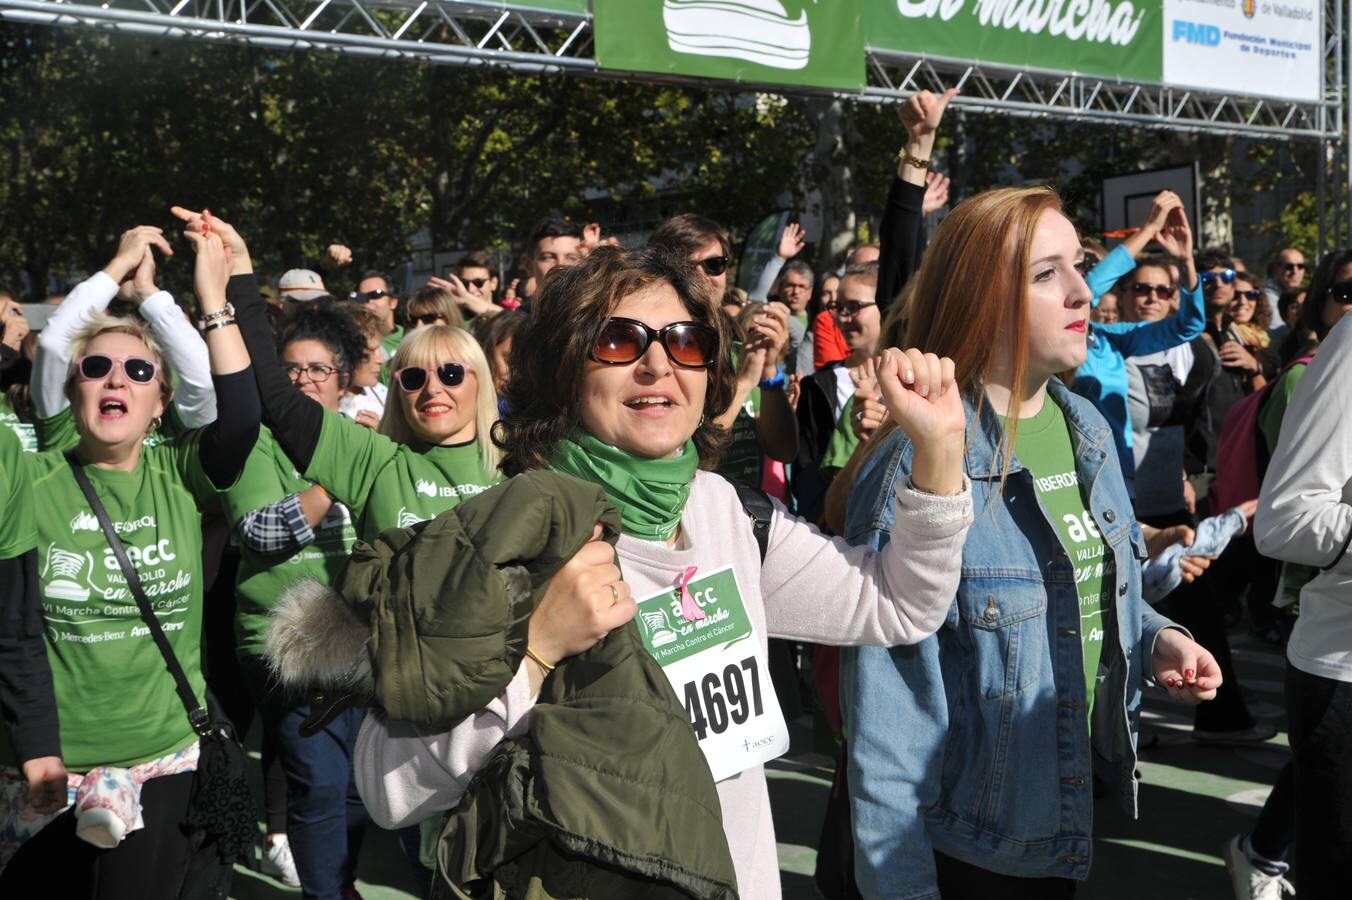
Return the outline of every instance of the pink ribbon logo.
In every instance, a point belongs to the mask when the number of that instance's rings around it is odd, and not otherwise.
[[[677,577],[676,586],[680,590],[681,611],[682,617],[689,622],[705,619],[706,615],[696,602],[689,590],[689,585],[697,571],[697,567],[691,566],[685,569],[683,573]]]

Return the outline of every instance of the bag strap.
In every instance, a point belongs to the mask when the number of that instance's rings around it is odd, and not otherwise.
[[[177,692],[195,732],[202,738],[211,733],[209,714],[198,701],[180,664],[152,608],[136,570],[128,557],[124,547],[111,522],[84,469],[72,451],[67,451],[64,456],[80,488],[97,519],[118,563],[127,585],[135,600],[141,616],[163,658],[167,669],[175,681]]]
[[[742,507],[752,521],[752,528],[759,550],[760,559],[763,565],[767,555],[770,525],[773,517],[774,508],[769,496],[764,491],[733,478],[726,478],[735,489]]]

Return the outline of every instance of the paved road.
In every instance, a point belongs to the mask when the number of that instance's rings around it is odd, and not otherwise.
[[[1095,857],[1091,876],[1078,894],[1087,900],[1225,900],[1231,897],[1220,853],[1228,837],[1250,827],[1287,755],[1285,731],[1268,744],[1245,750],[1205,748],[1190,742],[1191,711],[1168,700],[1162,691],[1149,691],[1144,704],[1145,732],[1159,735],[1158,745],[1142,754],[1141,819],[1135,823],[1106,801],[1097,805]],[[792,753],[770,766],[769,778],[786,900],[811,900],[818,896],[811,879],[832,772],[831,758],[813,751],[810,727],[805,719],[796,724]],[[1255,715],[1284,727],[1282,692],[1284,661],[1280,652],[1236,631],[1231,637],[1244,686],[1251,693],[1250,706]],[[416,888],[392,835],[372,828],[362,852],[359,888],[365,900],[416,900]],[[242,900],[279,900],[300,894],[241,867],[231,896]]]

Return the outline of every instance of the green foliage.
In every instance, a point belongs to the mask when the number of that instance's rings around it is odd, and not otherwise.
[[[662,191],[740,231],[771,207],[786,188],[800,193],[814,129],[793,105],[759,104],[745,94],[349,58],[313,53],[277,53],[242,47],[140,39],[108,33],[6,25],[0,33],[0,281],[17,284],[21,272],[42,286],[50,273],[83,273],[101,266],[121,230],[138,223],[174,227],[168,206],[208,207],[242,227],[263,271],[276,272],[318,257],[334,240],[352,247],[357,267],[389,267],[409,257],[411,238],[425,231],[436,249],[510,245],[542,215],[558,211],[582,220]],[[187,280],[186,266],[179,260],[166,275]]]

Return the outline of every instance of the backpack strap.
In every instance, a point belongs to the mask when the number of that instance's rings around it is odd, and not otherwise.
[[[744,510],[752,522],[752,528],[759,550],[760,560],[763,564],[767,556],[770,525],[774,511],[773,503],[767,493],[737,479],[722,476],[734,487]]]

